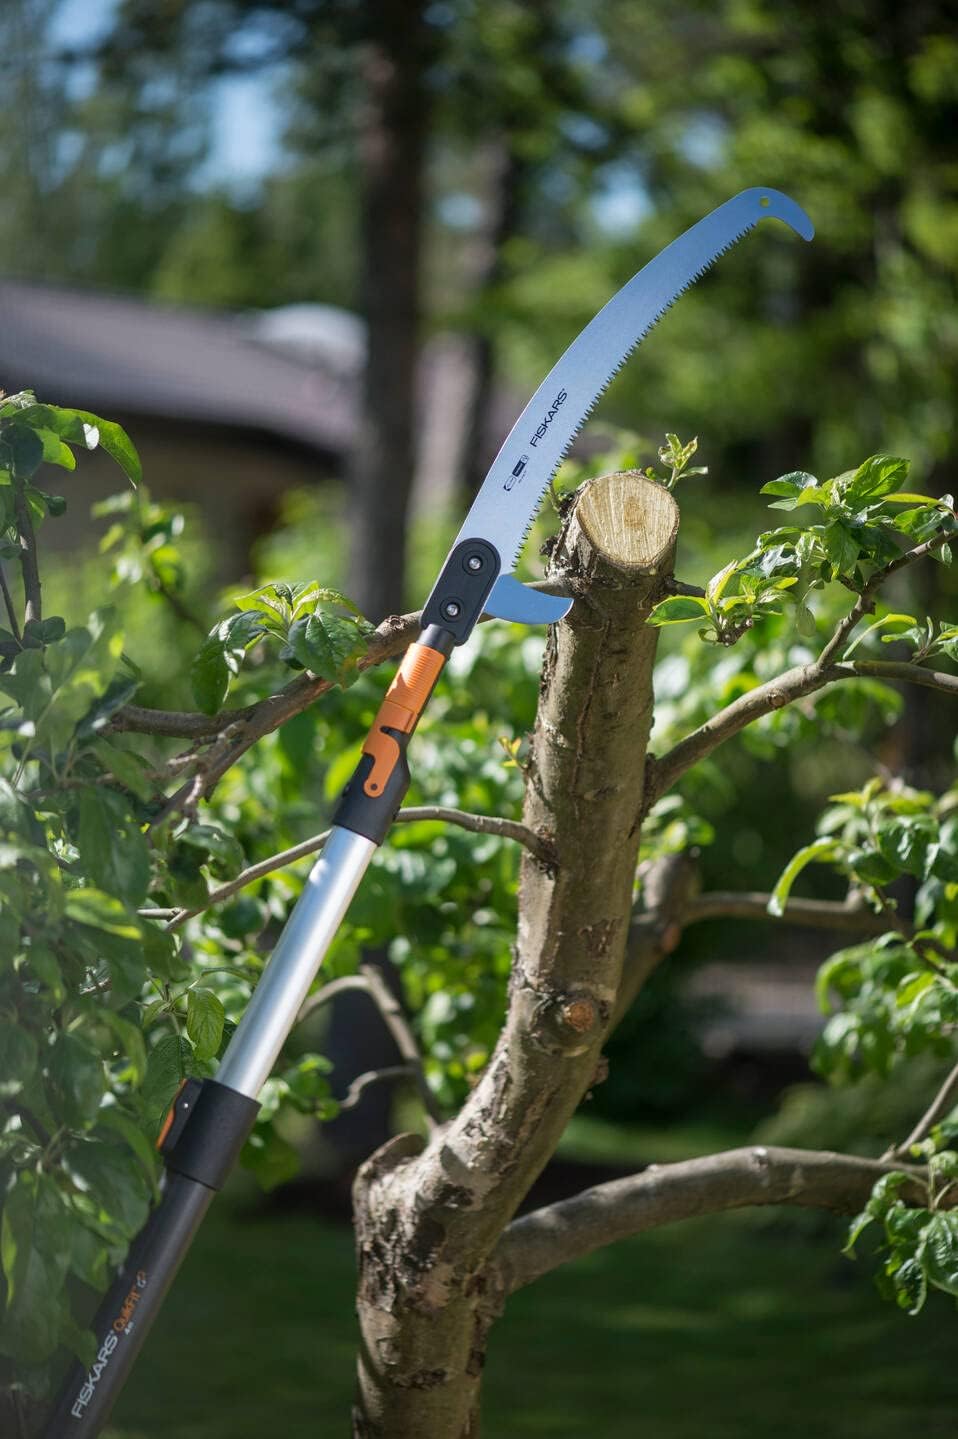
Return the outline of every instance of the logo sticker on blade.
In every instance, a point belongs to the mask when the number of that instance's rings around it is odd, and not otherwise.
[[[505,491],[511,491],[521,478],[529,462],[529,456],[524,454],[514,466],[509,476],[502,486]]]

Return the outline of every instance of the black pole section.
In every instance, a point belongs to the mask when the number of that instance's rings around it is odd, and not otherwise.
[[[103,1426],[145,1340],[163,1300],[217,1191],[175,1172],[167,1172],[163,1197],[132,1246],[126,1261],[98,1309],[93,1324],[98,1349],[92,1366],[86,1370],[77,1362],[71,1367],[43,1433],[44,1439],[93,1439]]]
[[[258,1102],[213,1080],[189,1079],[182,1084],[168,1115],[159,1144],[167,1167],[162,1198],[133,1244],[119,1274],[101,1302],[92,1323],[98,1351],[89,1370],[74,1362],[42,1432],[43,1439],[94,1439],[107,1419],[150,1329],[165,1296],[217,1191],[222,1187],[254,1123],[259,1107]]]

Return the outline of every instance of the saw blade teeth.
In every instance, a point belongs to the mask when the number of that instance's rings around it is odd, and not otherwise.
[[[606,390],[637,347],[675,303],[699,279],[726,253],[760,222],[764,215],[738,209],[737,216],[741,228],[714,239],[722,241],[702,259],[702,249],[688,260],[700,262],[680,276],[655,276],[655,269],[679,246],[710,224],[716,228],[716,217],[723,211],[759,194],[745,191],[702,220],[640,270],[576,338],[537,389],[510,431],[466,518],[458,539],[474,534],[487,537],[496,544],[504,558],[511,550],[511,561],[503,570],[514,568],[530,534],[547,489]],[[502,483],[515,462],[519,442],[516,437],[532,419],[534,425],[559,385],[572,389],[571,380],[577,361],[576,349],[588,334],[595,348],[595,327],[607,320],[610,309],[615,312],[610,340],[599,341],[614,362],[573,425],[534,494],[529,492],[522,522],[514,504],[511,509],[511,520],[496,517],[501,500],[493,500],[500,487],[511,491],[512,483]],[[645,277],[651,290],[645,303],[658,305],[640,328],[630,331],[624,322],[637,284]],[[529,455],[522,455],[523,466]]]
[[[515,548],[510,567],[514,569],[536,520],[542,500],[551,482],[564,462],[583,428],[590,418],[598,402],[639,344],[652,330],[680,297],[710,269],[722,255],[726,253],[753,228],[757,221],[753,221],[735,234],[720,248],[715,251],[697,270],[693,272],[645,326],[635,334],[633,341],[623,353],[595,393],[593,398],[571,431],[554,465],[541,487],[536,505],[525,526]]]

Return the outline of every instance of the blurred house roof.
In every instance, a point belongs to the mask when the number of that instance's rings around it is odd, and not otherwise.
[[[260,430],[340,457],[353,446],[358,419],[358,376],[365,348],[364,324],[355,316],[329,306],[307,305],[255,313],[224,314],[58,285],[0,280],[0,387],[10,393],[29,386],[42,399],[111,414],[116,412]]]

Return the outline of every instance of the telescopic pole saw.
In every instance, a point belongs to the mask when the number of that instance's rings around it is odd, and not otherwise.
[[[672,242],[613,297],[576,338],[536,391],[504,442],[462,526],[423,611],[421,636],[408,648],[365,741],[360,762],[339,803],[329,837],[213,1079],[187,1079],[175,1096],[157,1143],[166,1166],[161,1198],[93,1318],[97,1355],[89,1370],[75,1363],[66,1379],[44,1431],[45,1439],[93,1439],[105,1423],[167,1291],[216,1192],[223,1186],[255,1121],[260,1093],[376,848],[383,842],[410,783],[406,749],[452,648],[466,642],[483,613],[522,623],[552,623],[563,617],[571,602],[529,589],[511,574],[548,483],[595,403],[627,356],[678,296],[726,250],[765,217],[777,217],[806,239],[813,237],[812,223],[796,203],[776,190],[752,188],[730,199]]]

